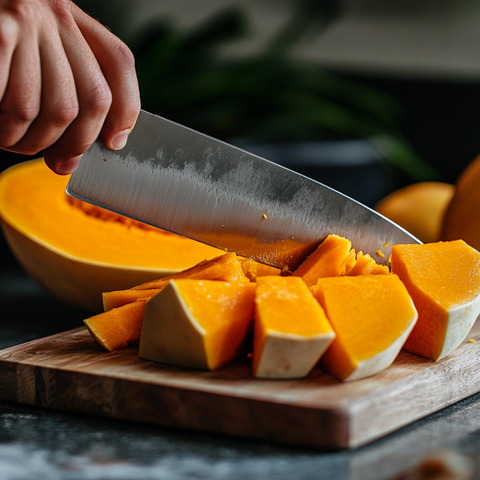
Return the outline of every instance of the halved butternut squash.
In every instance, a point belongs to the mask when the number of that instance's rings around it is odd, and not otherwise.
[[[405,285],[414,301],[419,314],[418,321],[404,347],[408,351],[435,361],[449,355],[466,337],[480,312],[480,253],[460,239],[455,241],[418,245],[393,245],[392,250],[391,263],[392,271],[398,275]]]
[[[160,230],[70,198],[64,192],[69,177],[55,175],[44,163],[43,158],[15,165],[0,174],[0,214],[2,227],[10,247],[20,262],[31,275],[52,294],[66,302],[95,312],[102,309],[102,292],[129,288],[135,285],[180,271],[202,261],[219,255],[218,249]]]
[[[234,283],[206,280],[178,279],[169,282],[165,289],[148,301],[146,306],[139,351],[139,357],[152,361],[202,369],[215,370],[230,363],[237,355],[253,318],[255,283]]]
[[[388,367],[395,359],[413,328],[417,319],[417,312],[413,302],[405,287],[396,274],[368,275],[321,278],[311,291],[323,307],[337,337],[322,358],[320,363],[325,370],[340,380],[345,381],[358,379],[373,375]]]
[[[332,341],[335,335],[330,324],[327,319],[323,310],[301,278],[293,276],[287,277],[271,276],[257,278],[257,288],[255,298],[254,342],[252,362],[254,376],[266,378],[300,378],[308,375]]]

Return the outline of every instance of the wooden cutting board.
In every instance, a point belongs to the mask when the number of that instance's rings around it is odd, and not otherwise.
[[[153,363],[139,359],[135,348],[110,353],[103,350],[91,337],[85,328],[76,329],[0,351],[0,399],[62,410],[141,422],[221,433],[323,448],[349,448],[364,444],[480,391],[480,342],[469,344],[468,339],[480,340],[480,323],[478,320],[466,341],[450,356],[436,363],[431,362],[403,351],[392,366],[381,373],[366,379],[341,384],[317,368],[307,379],[291,381],[279,380],[260,380],[252,378],[247,360],[241,361],[216,372],[205,372]]]

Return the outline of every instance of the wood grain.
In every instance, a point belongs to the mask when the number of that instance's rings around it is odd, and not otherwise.
[[[451,355],[436,363],[403,351],[392,366],[379,374],[366,379],[345,383],[338,382],[316,368],[308,378],[300,380],[261,380],[252,378],[248,361],[241,361],[215,372],[205,372],[153,363],[140,359],[135,348],[114,352],[106,352],[95,342],[84,327],[0,351],[0,399],[55,409],[176,427],[201,430],[321,448],[350,448],[364,444],[480,391],[480,342],[468,343],[469,338],[480,339],[480,323],[478,320],[466,341]]]

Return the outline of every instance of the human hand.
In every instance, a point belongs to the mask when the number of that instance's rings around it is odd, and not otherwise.
[[[32,155],[44,150],[45,163],[58,174],[70,174],[79,163],[81,156],[99,136],[103,143],[112,150],[120,149],[125,145],[129,131],[133,128],[140,109],[140,100],[133,56],[128,47],[98,22],[89,16],[69,0],[0,0],[0,148],[17,153]]]

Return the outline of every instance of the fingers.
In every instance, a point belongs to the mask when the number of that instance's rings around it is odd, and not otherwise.
[[[9,15],[0,14],[0,64],[3,68],[0,68],[0,101],[3,97],[8,84],[11,62],[18,38],[18,29],[16,24]]]
[[[15,25],[11,27],[12,39],[7,42],[6,48],[2,48],[2,59],[7,65],[8,78],[6,78],[2,67],[1,83],[3,87],[3,95],[0,102],[0,143],[0,147],[15,150],[14,146],[24,135],[40,111],[41,77],[40,57],[36,38],[35,19],[27,13],[20,19],[26,27],[21,30]],[[12,16],[7,16],[7,23],[13,22]],[[8,55],[12,57],[8,63]]]
[[[140,111],[140,98],[133,54],[126,45],[97,22],[93,21],[81,9],[74,8],[73,15],[85,39],[92,50],[109,85],[112,95],[112,102],[100,135],[102,142],[109,148],[113,150],[120,149],[124,146],[127,140],[128,134],[133,127]]]
[[[140,109],[140,100],[133,56],[129,49],[117,38],[101,25],[72,4],[73,16],[79,31],[65,39],[62,35],[65,50],[76,82],[79,105],[79,114],[57,142],[44,152],[45,161],[55,172],[64,174],[69,173],[76,168],[81,156],[99,135],[104,144],[110,149],[120,149],[125,145],[130,131],[134,125]]]
[[[98,137],[112,102],[112,94],[107,81],[93,53],[75,23],[65,28],[62,24],[59,30],[63,45],[75,82],[79,109],[76,117],[65,130],[60,139],[44,151],[44,157],[48,166],[58,173],[64,174],[71,173],[71,169],[78,163],[78,159]]]
[[[73,73],[63,47],[59,34],[54,28],[48,34],[41,32],[39,42],[42,84],[41,97],[41,107],[40,112],[21,139],[12,148],[22,153],[33,154],[45,149],[56,142],[77,116],[79,111],[79,106]]]

